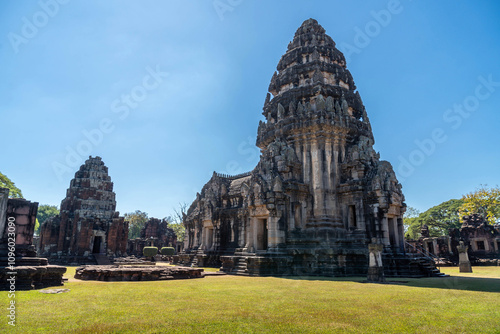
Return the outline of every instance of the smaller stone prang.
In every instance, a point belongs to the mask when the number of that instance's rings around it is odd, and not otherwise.
[[[372,238],[372,243],[368,245],[369,253],[369,264],[367,282],[385,282],[384,271],[382,260],[383,244],[377,243],[376,238]]]
[[[472,270],[470,261],[468,255],[468,246],[465,245],[463,241],[460,241],[459,246],[458,244],[457,249],[459,253],[459,272],[472,273]]]

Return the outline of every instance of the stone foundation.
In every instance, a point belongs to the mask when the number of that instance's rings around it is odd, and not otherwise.
[[[199,268],[172,267],[170,266],[123,266],[83,266],[76,269],[75,278],[83,280],[114,281],[149,281],[164,280],[179,279],[204,278],[203,269]]]
[[[15,290],[25,290],[38,289],[55,286],[63,286],[63,281],[62,276],[67,271],[65,267],[53,265],[47,265],[45,266],[22,266],[14,267],[12,271],[10,268],[0,268],[0,290],[5,291],[10,289],[10,283],[6,280],[13,276],[9,272],[16,272],[15,278]]]

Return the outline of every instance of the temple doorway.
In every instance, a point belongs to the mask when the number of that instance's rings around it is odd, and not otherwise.
[[[257,241],[256,250],[266,250],[268,246],[268,236],[267,219],[258,219],[257,222]]]
[[[102,236],[95,236],[94,239],[94,241],[92,253],[97,254],[95,253],[100,253],[102,241]]]

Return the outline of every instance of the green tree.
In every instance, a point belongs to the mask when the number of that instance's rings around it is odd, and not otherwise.
[[[131,239],[139,238],[141,230],[145,225],[148,219],[148,214],[139,210],[134,211],[136,212],[126,213],[124,215],[125,221],[129,221],[129,231],[128,238]]]
[[[176,233],[177,239],[178,242],[182,242],[184,241],[185,233],[184,218],[187,213],[187,204],[185,203],[179,203],[179,207],[178,209],[174,209],[174,216],[172,219],[173,222],[169,225],[174,231]]]
[[[57,206],[53,205],[43,204],[45,205],[41,205],[38,207],[37,216],[37,220],[39,223],[38,227],[35,228],[35,234],[37,234],[38,235],[40,231],[39,230],[41,225],[48,219],[57,216],[59,213]]]
[[[421,229],[424,224],[429,227],[429,232],[431,237],[435,237],[447,235],[450,228],[458,228],[461,226],[459,214],[459,209],[462,204],[462,200],[452,199],[442,203],[431,208],[426,211],[415,216],[418,211],[413,211],[413,216],[404,219],[405,227],[408,226],[405,236],[409,239],[418,239],[420,236]]]
[[[459,210],[460,212],[460,217],[472,214],[478,214],[491,224],[497,223],[500,219],[500,189],[498,186],[490,188],[486,185],[482,185],[475,191],[467,194],[462,197],[462,204]]]
[[[403,218],[403,222],[405,237],[408,239],[414,239],[418,238],[419,227],[416,227],[419,225],[415,224],[415,221],[418,217],[420,215],[420,211],[418,209],[411,207],[407,207],[406,211]]]
[[[38,218],[36,218],[36,222],[34,231],[34,235],[39,235],[40,224]]]
[[[421,214],[418,218],[420,220],[429,227],[429,232],[432,237],[447,235],[450,228],[460,228],[461,225],[459,213],[459,209],[462,204],[462,199],[452,199],[433,207]]]
[[[177,237],[177,242],[182,242],[184,241],[185,233],[185,228],[183,224],[181,223],[175,222],[177,223],[173,223],[169,224],[169,227],[173,229]]]
[[[0,172],[0,187],[9,189],[9,197],[14,198],[24,198],[20,189],[15,186],[14,182],[13,182],[5,175]]]

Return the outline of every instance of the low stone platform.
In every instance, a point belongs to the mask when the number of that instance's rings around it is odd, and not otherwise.
[[[199,268],[191,268],[167,266],[133,266],[117,265],[99,266],[92,265],[88,266],[81,266],[76,269],[75,278],[83,280],[114,281],[149,281],[162,280],[181,279],[200,278],[204,277],[203,269]]]
[[[140,258],[133,256],[128,256],[130,257],[125,257],[115,258],[113,262],[116,265],[154,265],[154,263],[150,261],[146,261]]]
[[[6,267],[0,267],[0,290],[5,291],[12,290],[10,283],[14,282],[13,286],[14,290],[26,290],[37,289],[55,286],[63,286],[63,275],[66,271],[65,267],[54,265],[43,265],[41,266],[17,266],[12,268]],[[14,277],[14,280],[10,279]]]

